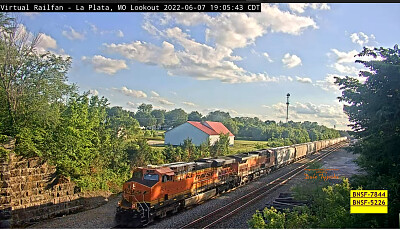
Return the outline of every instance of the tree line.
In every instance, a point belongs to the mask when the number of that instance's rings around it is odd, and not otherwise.
[[[142,127],[159,128],[163,127],[167,129],[175,127],[188,121],[214,121],[223,123],[236,137],[236,139],[263,141],[268,141],[272,144],[269,146],[277,146],[288,145],[332,138],[340,137],[339,131],[320,125],[316,122],[297,122],[289,121],[288,123],[276,122],[271,120],[263,121],[256,117],[236,117],[232,118],[228,112],[218,111],[212,111],[205,116],[197,111],[193,111],[188,114],[181,108],[169,111],[163,110],[152,110],[153,105],[144,103],[138,106],[138,111],[133,115]]]
[[[151,148],[144,137],[145,133],[139,126],[165,125],[174,127],[189,120],[199,121],[204,120],[221,121],[234,133],[244,138],[270,140],[273,145],[281,145],[339,136],[338,132],[310,122],[299,123],[291,122],[287,124],[271,122],[263,122],[257,118],[231,118],[228,113],[218,111],[212,112],[204,117],[198,112],[187,113],[181,109],[175,109],[167,112],[162,110],[153,110],[151,105],[141,104],[136,113],[117,107],[110,107],[106,98],[92,95],[87,92],[79,94],[77,85],[67,83],[67,74],[71,64],[71,58],[66,58],[49,53],[39,53],[36,48],[41,36],[32,36],[29,32],[21,30],[15,19],[4,13],[0,13],[0,140],[3,144],[11,137],[16,139],[15,152],[24,157],[38,157],[57,167],[58,174],[69,178],[84,190],[103,190],[120,191],[122,183],[129,179],[132,168],[149,164],[159,164],[177,161],[189,161],[197,158],[229,154],[228,137],[223,135],[217,143],[210,147],[208,143],[196,147],[187,139],[182,146],[176,147],[169,146],[162,150]],[[0,146],[0,158],[8,157],[8,151]]]

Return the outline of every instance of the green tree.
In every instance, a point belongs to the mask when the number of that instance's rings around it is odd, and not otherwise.
[[[220,122],[224,122],[226,120],[232,119],[228,112],[219,111],[218,109],[218,111],[214,111],[209,113],[206,117],[206,120],[211,121]]]
[[[203,116],[202,115],[202,114],[197,111],[192,111],[188,116],[188,120],[191,121],[202,121]]]
[[[293,210],[287,210],[283,212],[278,211],[272,207],[270,208],[265,208],[262,213],[258,212],[250,219],[248,223],[251,228],[377,228],[377,222],[371,218],[371,214],[359,214],[355,215],[349,213],[350,207],[350,196],[349,196],[351,189],[348,179],[344,179],[342,183],[324,187],[315,186],[306,183],[303,190],[297,190],[294,196],[298,199],[308,198],[309,204],[311,205],[293,208]],[[300,193],[297,191],[303,191]]]
[[[223,122],[224,126],[235,135],[238,133],[238,129],[239,129],[235,121],[231,119],[229,119]]]
[[[393,48],[376,48],[372,49],[366,48],[357,56],[362,57],[373,57],[367,61],[359,60],[355,62],[363,64],[368,70],[360,72],[360,76],[366,81],[360,81],[352,77],[336,78],[336,82],[342,91],[342,96],[338,99],[347,103],[344,107],[344,111],[349,117],[354,134],[359,140],[352,150],[360,155],[357,162],[360,167],[368,174],[357,176],[357,183],[367,189],[388,189],[389,197],[389,210],[387,215],[372,216],[379,222],[379,226],[385,228],[393,228],[399,226],[398,214],[400,210],[400,155],[398,150],[398,146],[400,139],[400,51],[397,45]]]
[[[138,107],[138,112],[142,112],[148,114],[149,114],[152,112],[153,106],[151,104],[147,104],[143,103],[139,106]]]
[[[156,123],[157,127],[161,127],[165,122],[165,115],[166,111],[164,110],[153,110],[152,112],[151,110],[151,115],[156,119]]]
[[[188,116],[186,112],[182,109],[178,108],[180,109],[175,109],[167,112],[165,115],[165,122],[168,126],[172,126],[175,127],[184,123],[188,120]]]
[[[210,155],[213,156],[219,156],[228,155],[229,153],[229,134],[225,134],[221,133],[219,139],[211,146]]]
[[[181,146],[183,151],[185,152],[185,156],[182,158],[186,161],[191,161],[197,159],[195,158],[196,156],[195,152],[196,150],[195,145],[193,144],[191,139],[187,138],[189,139],[185,139],[183,145]]]
[[[0,132],[4,134],[13,136],[19,133],[21,128],[37,128],[37,132],[42,132],[47,128],[56,126],[62,105],[62,103],[75,88],[67,84],[67,79],[66,75],[71,63],[69,58],[63,59],[62,57],[53,55],[49,53],[39,54],[36,49],[36,45],[40,42],[40,35],[31,38],[30,33],[21,29],[14,18],[10,18],[6,13],[0,13],[0,117]]]
[[[125,139],[129,139],[139,134],[140,132],[139,125],[138,121],[133,118],[130,114],[130,112],[122,109],[122,107],[114,106],[114,107],[106,109],[107,113],[107,119],[106,123],[108,128],[112,129],[115,135],[120,137],[124,137]]]
[[[153,126],[157,124],[157,120],[151,113],[153,108],[151,104],[147,104],[143,103],[139,106],[138,105],[138,110],[136,114],[135,113],[135,118],[139,123],[140,125],[145,127],[149,127]]]

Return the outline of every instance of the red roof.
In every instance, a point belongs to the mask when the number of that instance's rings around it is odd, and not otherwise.
[[[229,134],[229,136],[235,136],[220,122],[213,122],[209,121],[201,122],[192,121],[188,121],[188,123],[192,125],[209,135],[218,135],[222,133],[225,134]]]

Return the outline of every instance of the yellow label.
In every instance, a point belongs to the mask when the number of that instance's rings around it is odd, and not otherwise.
[[[388,190],[351,190],[350,195],[351,199],[350,200],[350,213],[354,214],[355,213],[388,213]]]
[[[387,190],[351,190],[350,195],[351,198],[386,198],[388,197],[388,193]]]

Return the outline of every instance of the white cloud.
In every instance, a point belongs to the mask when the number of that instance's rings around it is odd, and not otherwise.
[[[175,105],[175,103],[171,102],[164,98],[160,97],[152,97],[150,100],[157,103],[164,105]]]
[[[87,22],[88,23],[90,27],[92,32],[97,34],[98,32],[99,31],[97,26],[91,23]]]
[[[293,78],[289,76],[289,77],[286,78],[291,82],[293,81]]]
[[[189,106],[193,106],[191,107],[197,106],[197,105],[191,102],[184,102],[186,101],[182,102],[182,104]]]
[[[37,45],[37,47],[39,47],[47,50],[48,49],[56,49],[57,47],[57,43],[55,39],[50,36],[46,34],[42,33],[41,35],[40,33],[40,39]]]
[[[263,52],[262,55],[266,58],[268,62],[272,63],[273,61],[270,57],[268,53],[267,52]]]
[[[22,14],[30,18],[31,19],[33,19],[40,15],[40,13],[36,12],[26,12],[22,13]]]
[[[260,13],[254,14],[254,16],[264,27],[269,28],[271,32],[277,32],[286,33],[294,35],[299,35],[307,28],[311,28],[316,29],[318,28],[315,22],[312,18],[308,17],[300,16],[293,14],[289,12],[283,11],[280,10],[277,5],[262,4],[262,12]]]
[[[93,90],[89,90],[89,93],[95,96],[98,96],[99,92],[95,89]]]
[[[335,81],[334,77],[338,76],[337,75],[331,74],[327,74],[327,76],[322,80],[317,80],[315,84],[317,86],[323,89],[323,90],[332,92],[336,94],[340,94],[340,87],[334,83]]]
[[[227,13],[210,15],[203,13],[181,13],[145,14],[142,26],[144,30],[159,39],[164,39],[162,47],[141,41],[137,41],[127,44],[105,44],[107,51],[120,54],[129,59],[152,65],[158,65],[166,69],[168,75],[190,77],[200,80],[217,80],[226,83],[271,82],[277,82],[282,78],[268,75],[267,73],[252,73],[235,63],[243,59],[239,56],[233,55],[233,49],[242,48],[254,43],[256,39],[267,33],[284,33],[294,35],[299,35],[308,28],[314,29],[318,28],[313,18],[294,14],[290,12],[279,9],[278,5],[262,4],[262,12],[257,14],[249,13]],[[178,25],[190,26],[205,25],[205,43],[197,42],[187,34],[190,30],[183,31]],[[260,55],[270,62],[273,61],[266,51]],[[300,65],[294,63],[291,65]]]
[[[314,20],[309,17],[299,16],[286,11],[279,10],[278,5],[262,4],[260,13],[255,14],[251,13],[224,13],[213,16],[203,13],[167,13],[162,15],[158,20],[153,17],[148,17],[143,26],[148,32],[155,35],[159,32],[154,25],[158,24],[164,26],[173,22],[185,26],[193,26],[203,24],[206,26],[206,41],[214,41],[217,46],[222,46],[233,49],[244,47],[255,42],[256,38],[260,37],[269,32],[278,33],[286,33],[294,35],[299,35],[304,30],[308,28],[318,28]],[[148,22],[152,19],[152,23]]]
[[[126,104],[130,107],[132,108],[136,108],[136,104],[132,102],[128,101]]]
[[[241,60],[240,57],[232,55],[232,50],[228,48],[220,46],[214,48],[205,44],[199,43],[192,39],[178,27],[165,29],[165,37],[176,42],[184,49],[180,51],[175,51],[174,47],[171,43],[164,41],[162,48],[145,42],[136,41],[129,44],[105,44],[107,52],[118,53],[127,58],[148,64],[156,65],[160,65],[166,69],[169,75],[194,77],[199,80],[208,80],[217,79],[223,82],[230,83],[253,82],[261,81],[266,82],[277,82],[278,78],[269,76],[265,73],[251,73],[236,65],[233,61]]]
[[[260,57],[262,57],[266,59],[267,59],[268,62],[272,63],[273,61],[270,57],[268,53],[266,52],[261,53],[261,54],[256,51],[253,49],[250,50],[251,53]]]
[[[85,37],[84,33],[80,33],[76,31],[71,27],[69,27],[69,31],[65,30],[62,31],[62,35],[64,36],[70,40],[84,40],[85,38]]]
[[[120,30],[104,30],[100,29],[94,24],[87,21],[84,21],[90,26],[90,30],[95,34],[104,35],[109,34],[113,34],[118,37],[124,37],[124,33]]]
[[[357,32],[359,33],[354,33],[350,35],[352,42],[358,44],[363,47],[364,46],[369,43],[375,41],[375,36],[372,34],[368,36],[368,35],[362,32]]]
[[[338,63],[334,63],[332,66],[334,69],[343,74],[352,75],[357,75],[359,73],[360,69],[355,67],[351,65],[345,65]]]
[[[326,3],[288,3],[288,5],[291,11],[299,13],[304,13],[305,9],[310,8],[314,9],[315,10],[329,10],[330,8],[330,6]]]
[[[353,50],[346,52],[340,51],[336,49],[331,49],[332,53],[328,53],[328,56],[333,56],[335,59],[335,63],[331,64],[330,66],[336,70],[338,72],[342,74],[351,75],[358,75],[359,71],[364,71],[369,70],[363,66],[363,65],[359,63],[355,63],[356,60],[369,61],[374,59],[373,57],[369,56],[362,56],[360,57],[356,55],[360,52]],[[374,60],[382,60],[383,59],[379,56]]]
[[[327,125],[328,127],[332,127],[335,125],[339,128],[343,129],[347,129],[348,119],[343,110],[343,105],[336,101],[332,104],[314,104],[310,102],[303,103],[299,102],[291,103],[289,106],[289,120],[300,121],[308,121],[317,122],[320,124]],[[286,117],[286,104],[281,102],[280,102],[268,107],[273,110],[268,119],[280,119],[284,120]]]
[[[357,59],[361,59],[358,57],[355,56],[360,52],[354,50],[347,52],[343,52],[336,49],[331,49],[331,51],[335,54],[337,58],[336,62],[339,63],[354,63]]]
[[[157,92],[153,91],[151,91],[151,94],[156,97],[159,97],[160,96]]]
[[[44,54],[48,52],[55,55],[59,56],[64,59],[66,59],[70,57],[69,55],[65,53],[64,49],[60,48],[58,48],[57,42],[54,38],[49,35],[42,33],[40,33],[38,42],[36,43],[35,50],[38,54]],[[34,39],[34,35],[26,30],[25,26],[19,23],[18,28],[18,36],[22,38],[23,35],[28,36],[28,40],[31,41]]]
[[[120,30],[117,30],[116,33],[117,37],[124,37],[124,33]]]
[[[296,80],[301,83],[306,83],[307,85],[307,83],[311,84],[312,82],[313,81],[309,78],[305,77],[304,78],[298,77],[296,75]]]
[[[95,55],[95,56],[91,58],[84,56],[82,57],[82,61],[86,62],[91,64],[95,71],[100,73],[104,73],[109,75],[113,75],[120,70],[124,69],[128,69],[127,64],[126,66],[125,60],[120,60],[108,58],[104,57],[100,55]]]
[[[261,36],[268,32],[277,33],[286,33],[294,35],[300,35],[305,28],[317,28],[315,21],[312,18],[299,16],[280,10],[277,5],[262,4],[261,12],[256,14],[230,13],[225,13],[204,22],[209,26],[205,36],[209,39],[214,39],[216,44],[230,48],[241,48],[254,43],[256,38]]]
[[[293,68],[302,64],[302,62],[300,58],[296,55],[291,55],[290,53],[286,53],[283,58],[282,61],[284,65],[288,68]]]
[[[120,89],[113,88],[113,89],[122,93],[127,96],[133,97],[136,98],[147,98],[147,96],[143,91],[137,90],[129,89],[125,86],[124,86]]]
[[[254,17],[247,14],[227,13],[225,14],[221,14],[208,22],[208,28],[206,31],[206,40],[214,40],[216,44],[230,48],[239,48],[244,47],[250,44],[254,43],[256,38],[262,36],[266,32],[261,23]]]
[[[148,64],[156,65],[158,64],[164,66],[171,66],[179,64],[179,60],[176,55],[174,47],[171,43],[164,41],[161,48],[157,46],[144,42],[139,41],[135,41],[129,44],[125,43],[119,44],[104,44],[108,52],[113,53],[117,53],[129,59],[134,60]]]

